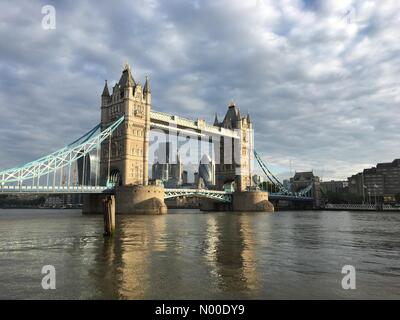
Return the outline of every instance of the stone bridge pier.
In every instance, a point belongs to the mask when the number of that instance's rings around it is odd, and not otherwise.
[[[214,200],[208,199],[203,199],[199,208],[203,211],[224,211],[247,212],[274,212],[274,207],[268,198],[268,193],[261,191],[246,191],[240,192],[241,191],[233,193],[232,198],[232,203],[228,203],[218,202]]]

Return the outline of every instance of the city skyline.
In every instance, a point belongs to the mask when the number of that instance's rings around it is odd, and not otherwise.
[[[189,117],[193,114],[202,116],[212,124],[215,112],[222,117],[230,100],[235,101],[243,113],[250,112],[255,128],[255,146],[265,160],[280,172],[279,177],[287,179],[291,162],[293,171],[312,171],[325,180],[338,179],[343,180],[367,167],[398,158],[399,120],[396,109],[400,101],[399,80],[399,48],[396,33],[400,25],[399,4],[394,1],[375,2],[343,1],[339,4],[332,1],[294,1],[289,5],[285,2],[260,1],[238,2],[163,2],[141,0],[136,2],[124,2],[112,9],[104,1],[94,5],[82,3],[72,5],[56,1],[49,3],[56,8],[57,25],[55,30],[42,30],[42,2],[31,2],[19,5],[8,2],[0,15],[3,26],[0,31],[0,39],[7,44],[1,52],[0,102],[2,115],[0,122],[1,168],[7,168],[33,160],[66,144],[75,132],[83,132],[99,119],[100,95],[106,78],[111,86],[116,82],[125,60],[131,64],[134,77],[143,84],[146,75],[151,76],[153,107],[159,111],[172,112]]]

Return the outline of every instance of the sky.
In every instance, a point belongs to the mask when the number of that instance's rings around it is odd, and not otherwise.
[[[192,118],[202,118],[212,123],[215,113],[222,119],[230,101],[234,101],[244,115],[249,112],[255,126],[255,149],[282,179],[294,172],[312,170],[324,180],[343,179],[379,162],[388,162],[399,157],[400,131],[400,2],[396,0],[365,1],[349,0],[247,0],[206,0],[196,1],[180,0],[92,1],[14,1],[0,0],[0,168],[4,169],[25,163],[50,153],[79,137],[100,121],[100,96],[106,79],[112,84],[119,79],[124,63],[129,62],[135,80],[143,83],[147,74],[151,80],[153,109]],[[56,10],[55,29],[44,29],[42,7],[51,4]]]

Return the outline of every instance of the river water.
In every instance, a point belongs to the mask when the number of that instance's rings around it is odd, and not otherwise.
[[[79,210],[0,210],[0,299],[294,299],[350,299],[400,299],[400,213],[364,212],[292,211],[272,213],[203,213],[196,210],[175,210],[164,216],[117,216],[117,230],[114,240],[104,240],[102,234],[103,224],[101,216],[82,216]],[[43,265],[53,265],[56,270],[56,290],[44,290],[41,285],[42,277],[41,270]],[[353,265],[356,271],[356,290],[343,290],[341,283],[344,276],[341,272],[344,265]]]

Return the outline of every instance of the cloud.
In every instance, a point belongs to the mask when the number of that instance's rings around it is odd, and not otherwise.
[[[0,53],[0,168],[22,164],[57,149],[84,133],[100,120],[100,96],[105,79],[117,82],[125,59],[130,62],[136,80],[143,83],[147,73],[151,78],[154,108],[188,117],[201,117],[211,122],[216,111],[222,118],[230,100],[234,100],[243,113],[249,111],[254,122],[256,148],[267,162],[285,172],[282,178],[288,175],[291,160],[293,170],[314,170],[326,179],[343,179],[367,166],[399,157],[399,153],[400,53],[400,3],[396,1],[350,1],[284,0],[227,1],[137,0],[111,5],[109,1],[54,2],[32,1],[26,2],[2,1],[0,13],[0,39],[2,46]],[[41,26],[41,7],[47,4],[55,5],[57,15],[57,29],[44,31]]]

